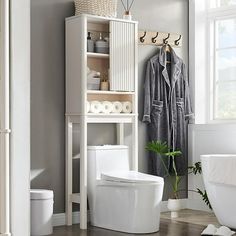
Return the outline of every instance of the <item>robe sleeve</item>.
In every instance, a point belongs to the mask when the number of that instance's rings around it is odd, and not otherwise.
[[[143,119],[142,121],[146,123],[151,123],[150,115],[151,113],[152,104],[153,96],[152,92],[153,88],[152,89],[153,83],[152,85],[153,77],[153,68],[150,61],[148,61],[146,69],[146,74],[144,88],[144,110]]]

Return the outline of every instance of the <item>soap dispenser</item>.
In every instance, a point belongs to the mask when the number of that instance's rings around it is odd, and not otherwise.
[[[87,51],[90,52],[94,52],[94,42],[91,37],[91,32],[88,32],[87,41]]]

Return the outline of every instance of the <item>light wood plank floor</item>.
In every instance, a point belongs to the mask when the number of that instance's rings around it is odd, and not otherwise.
[[[185,210],[181,210],[179,214],[179,217],[173,220],[172,218],[172,221],[182,222],[195,224],[199,225],[206,226],[209,224],[212,224],[216,226],[217,227],[221,226],[220,225],[217,220],[213,212],[195,211],[187,209],[183,209]],[[170,217],[170,213],[168,212],[163,212],[165,213],[161,213],[161,218],[164,219],[171,219]]]
[[[161,218],[160,231],[156,233],[150,234],[145,234],[145,236],[192,236],[199,236],[204,228],[205,228],[207,224],[212,223],[218,226],[218,222],[212,213],[200,212],[202,211],[183,210],[180,215],[179,219],[171,220],[170,217],[170,213],[162,213]],[[61,227],[55,227],[53,236],[127,236],[133,234],[129,234],[108,230],[99,228],[91,226],[88,227],[88,230],[80,230],[79,225],[74,225],[70,227],[63,226]]]

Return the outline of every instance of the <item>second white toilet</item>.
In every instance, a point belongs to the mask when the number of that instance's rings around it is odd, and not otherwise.
[[[151,233],[159,230],[160,218],[160,206],[162,199],[164,183],[163,178],[155,176],[149,175],[134,171],[130,171],[129,162],[129,150],[127,146],[119,145],[107,145],[103,146],[88,146],[88,191],[89,205],[91,216],[91,224],[100,227],[130,233]]]

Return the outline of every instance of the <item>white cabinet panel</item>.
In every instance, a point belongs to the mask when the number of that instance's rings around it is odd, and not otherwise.
[[[135,32],[135,24],[124,22],[111,21],[110,24],[110,90],[115,91],[134,91],[135,73],[135,37],[136,39]]]

